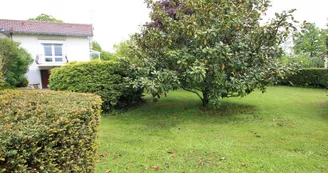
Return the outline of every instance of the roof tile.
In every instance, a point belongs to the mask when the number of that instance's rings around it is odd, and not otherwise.
[[[78,36],[93,36],[93,28],[91,24],[81,24],[63,23],[47,22],[35,21],[13,20],[4,19],[0,19],[0,32],[24,33],[31,34],[43,34],[47,35]]]

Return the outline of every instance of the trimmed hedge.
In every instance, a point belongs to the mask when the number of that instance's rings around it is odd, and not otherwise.
[[[53,90],[66,90],[76,92],[89,93],[93,93],[97,94],[102,97],[103,103],[103,110],[107,111],[113,108],[125,108],[133,105],[137,103],[141,100],[143,90],[139,88],[134,88],[131,83],[137,77],[136,70],[132,68],[130,62],[121,61],[121,62],[93,60],[89,62],[76,62],[70,63],[60,68],[52,69],[50,77],[50,88]]]
[[[1,90],[4,86],[4,82],[5,84],[4,79],[4,78],[2,70],[2,59],[0,55],[0,88]]]
[[[98,145],[96,141],[98,128],[100,123],[101,103],[100,97],[95,95],[65,92],[28,90],[4,90],[0,92],[0,172],[95,172],[95,164],[96,152]]]
[[[294,75],[288,77],[286,81],[285,79],[282,83],[283,84],[301,86],[310,86],[315,87],[328,88],[328,69],[322,69],[319,68],[315,69],[304,69],[302,70],[298,73]]]

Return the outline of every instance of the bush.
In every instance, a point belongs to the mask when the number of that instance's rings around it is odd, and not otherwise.
[[[24,77],[24,75],[28,72],[29,66],[33,62],[33,58],[31,56],[25,49],[21,48],[19,43],[11,40],[7,38],[0,38],[0,58],[2,61],[2,70],[6,84],[11,86],[13,87],[18,85]]]
[[[0,56],[0,88],[1,90],[4,86],[4,78],[2,70],[2,60]]]
[[[137,76],[136,72],[137,70],[133,68],[131,64],[125,61],[113,62],[115,61],[103,61],[96,60],[88,62],[74,62],[60,68],[53,69],[51,72],[50,80],[50,88],[54,90],[66,90],[76,92],[89,93],[93,93],[97,94],[102,97],[103,103],[103,109],[107,111],[113,108],[125,108],[133,105],[137,103],[141,100],[142,93],[142,89],[138,87],[133,87],[131,83]]]
[[[16,86],[17,87],[27,87],[29,83],[28,79],[25,77],[24,76]]]
[[[288,77],[286,81],[285,79],[282,83],[283,84],[287,84],[299,86],[310,86],[315,87],[328,88],[328,69],[303,69],[298,73],[294,75]]]
[[[324,57],[311,57],[308,55],[300,53],[301,54],[293,55],[284,55],[281,59],[281,61],[285,64],[294,63],[298,63],[300,64],[302,68],[323,68],[324,66]]]
[[[95,162],[97,146],[97,132],[100,121],[101,99],[97,96],[90,94],[84,94],[65,92],[46,91],[34,90],[4,90],[0,92],[0,172],[95,172]]]

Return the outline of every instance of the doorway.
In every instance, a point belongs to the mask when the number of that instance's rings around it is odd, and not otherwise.
[[[50,75],[49,70],[40,70],[41,74],[41,77],[42,89],[48,89],[49,87],[49,77]]]

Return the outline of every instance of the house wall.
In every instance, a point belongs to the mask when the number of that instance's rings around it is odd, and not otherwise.
[[[58,43],[63,44],[63,54],[66,55],[69,61],[90,61],[90,54],[89,39],[86,37],[59,36],[31,35],[24,35],[14,34],[12,38],[13,40],[21,43],[21,47],[25,48],[29,52],[35,61],[37,55],[44,54],[44,50],[42,44],[43,43]],[[44,69],[44,67],[40,67],[34,60],[33,63],[30,65],[28,73],[26,75],[28,79],[30,84],[41,84],[41,79],[40,68]],[[57,64],[53,66],[58,66]],[[47,68],[51,68],[51,66]]]

